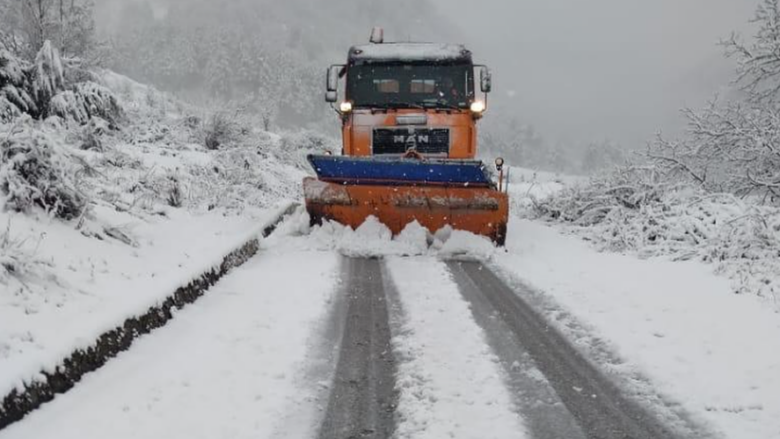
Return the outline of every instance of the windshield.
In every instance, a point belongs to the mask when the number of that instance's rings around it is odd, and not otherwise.
[[[471,65],[431,65],[367,64],[350,66],[347,81],[347,99],[351,101],[355,107],[389,107],[458,108],[468,108],[474,96],[473,83],[473,69]]]

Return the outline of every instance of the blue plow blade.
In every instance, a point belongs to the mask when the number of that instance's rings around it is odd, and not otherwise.
[[[333,183],[353,185],[427,185],[469,187],[491,187],[492,183],[483,162],[475,160],[418,159],[398,158],[356,157],[321,155],[308,155],[308,160],[318,175],[319,180]]]

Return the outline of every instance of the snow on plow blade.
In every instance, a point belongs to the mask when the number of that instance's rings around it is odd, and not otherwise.
[[[399,233],[410,223],[416,220],[423,226],[434,232],[448,225],[455,229],[467,231],[488,237],[499,245],[504,245],[508,215],[508,199],[506,194],[496,191],[485,174],[482,163],[477,161],[435,161],[370,159],[323,156],[310,156],[310,160],[320,179],[310,178],[304,179],[304,191],[307,210],[314,225],[326,220],[332,220],[354,228],[359,226],[370,216],[375,216],[395,234]]]

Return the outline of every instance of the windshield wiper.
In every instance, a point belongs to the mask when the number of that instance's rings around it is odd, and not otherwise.
[[[397,109],[410,108],[423,109],[427,108],[423,105],[418,103],[374,103],[371,102],[367,103],[360,103],[356,105],[356,108],[379,109]]]
[[[432,108],[441,109],[443,108],[455,110],[460,110],[462,109],[458,105],[452,104],[446,101],[442,100],[434,102],[424,102],[425,108]]]

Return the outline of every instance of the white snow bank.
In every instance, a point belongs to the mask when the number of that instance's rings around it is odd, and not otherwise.
[[[41,370],[50,371],[76,349],[88,347],[101,334],[123,323],[126,318],[139,315],[220,262],[227,255],[256,235],[267,220],[267,214],[227,216],[219,212],[197,215],[174,209],[165,212],[166,216],[136,216],[97,206],[94,211],[95,219],[80,230],[42,215],[36,217],[0,212],[0,224],[10,224],[11,233],[32,265],[31,271],[13,273],[0,281],[0,362],[3,366],[0,376],[0,396],[32,379]]]
[[[299,438],[313,437],[317,414],[311,411],[309,388],[303,368],[310,362],[308,345],[334,294],[335,277],[338,273],[338,257],[307,252],[276,252],[268,250],[262,257],[257,257],[222,280],[201,300],[179,312],[166,327],[140,338],[130,351],[123,353],[96,372],[89,374],[73,389],[1,433],[4,439],[27,438],[64,438],[101,439],[160,438],[175,439],[224,438],[239,439],[281,437]],[[297,423],[287,424],[286,415],[295,412]],[[306,275],[290,277],[304,267]]]
[[[397,387],[399,392],[397,436],[401,438],[508,439],[529,437],[505,387],[497,357],[491,353],[481,329],[473,319],[468,304],[461,296],[444,263],[431,258],[395,258],[388,259],[388,266],[394,283],[398,289],[404,313],[401,333],[394,334],[393,343],[398,360]]]
[[[510,222],[508,246],[510,253],[493,259],[501,268],[531,284],[564,308],[549,317],[565,327],[567,314],[592,328],[591,337],[574,334],[580,347],[595,346],[605,341],[615,349],[623,363],[604,365],[608,370],[627,376],[637,373],[646,376],[663,397],[679,402],[697,418],[709,421],[729,438],[764,439],[780,435],[780,350],[775,348],[780,337],[780,315],[767,308],[758,296],[734,295],[727,279],[714,275],[709,266],[694,262],[676,262],[660,259],[641,260],[635,257],[598,252],[576,237],[564,236],[554,229],[528,221]]]
[[[625,167],[577,185],[569,185],[544,197],[536,197],[514,193],[517,198],[513,203],[516,215],[550,220],[567,224],[567,230],[593,243],[601,250],[634,253],[643,257],[666,256],[679,260],[695,260],[713,263],[713,269],[731,279],[735,291],[759,295],[767,299],[767,303],[779,310],[780,286],[780,260],[778,252],[780,245],[780,207],[757,197],[739,197],[725,193],[708,193],[698,186],[667,181],[653,168]]]
[[[330,221],[326,222],[321,226],[310,227],[308,214],[302,208],[277,231],[275,239],[291,239],[296,242],[297,247],[302,249],[333,250],[350,257],[413,256],[427,255],[447,259],[457,258],[483,260],[489,260],[497,250],[493,243],[487,238],[463,231],[453,230],[447,227],[433,234],[416,221],[409,224],[394,238],[390,229],[379,221],[376,217],[370,216],[362,225],[355,229]]]

